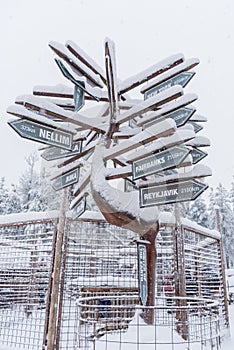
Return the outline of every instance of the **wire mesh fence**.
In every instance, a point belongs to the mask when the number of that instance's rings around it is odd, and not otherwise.
[[[54,220],[42,220],[39,222],[30,222],[0,227],[0,343],[15,346],[21,346],[31,349],[38,349],[42,346],[45,321],[48,305],[46,304],[51,270],[55,223]]]
[[[218,302],[206,299],[199,299],[189,300],[181,298],[174,298],[174,306],[167,306],[164,298],[158,298],[156,307],[146,307],[154,310],[154,325],[149,325],[144,322],[144,314],[147,308],[135,304],[135,300],[136,296],[118,296],[108,296],[109,304],[100,305],[100,301],[102,297],[82,298],[78,301],[79,325],[78,349],[103,350],[128,350],[133,349],[146,350],[166,349],[164,350],[177,349],[220,349],[220,329],[218,313]]]
[[[126,332],[131,331],[134,321],[136,329],[144,327],[136,333],[139,341],[144,335],[145,326],[135,313],[139,305],[137,241],[138,236],[132,232],[113,226],[102,221],[93,221],[73,220],[67,217],[63,238],[57,298],[54,303],[55,314],[55,326],[54,350],[76,350],[85,342],[94,346],[100,338],[108,337],[108,347],[114,331],[121,337],[125,339]],[[160,327],[169,327],[175,338],[179,333],[179,318],[181,316],[184,335],[188,331],[186,342],[191,345],[194,341],[191,334],[196,334],[196,349],[204,349],[214,336],[214,344],[218,344],[218,337],[224,333],[228,326],[228,317],[226,309],[220,238],[211,232],[200,230],[188,225],[182,227],[183,242],[182,240],[183,264],[178,264],[175,229],[172,224],[162,222],[156,242],[157,257],[156,276],[156,293],[155,326],[154,334],[160,334]],[[0,344],[38,350],[47,349],[47,342],[49,335],[49,321],[52,317],[50,313],[53,293],[53,277],[54,265],[57,258],[55,254],[58,234],[57,218],[45,219],[42,214],[42,219],[36,221],[22,220],[18,223],[0,225]],[[204,305],[203,315],[200,307],[190,307],[194,298],[210,298],[219,302],[219,306],[215,305],[215,312]],[[184,294],[187,304],[179,303],[178,284],[184,279],[185,286]],[[177,308],[187,308],[187,312],[181,314]],[[148,345],[157,346],[150,339]],[[119,350],[123,345],[119,339]],[[216,323],[217,313],[220,321]],[[220,327],[220,332],[213,332]],[[207,333],[210,328],[213,334]],[[85,299],[88,306],[83,305]],[[84,332],[91,330],[89,335]]]

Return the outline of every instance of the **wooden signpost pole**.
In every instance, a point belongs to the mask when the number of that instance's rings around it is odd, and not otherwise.
[[[60,212],[58,227],[55,254],[55,258],[53,274],[53,278],[51,292],[51,299],[49,316],[48,329],[48,337],[47,350],[53,350],[55,341],[57,322],[58,299],[60,282],[60,272],[62,257],[62,251],[64,234],[65,230],[66,220],[66,212],[68,193],[68,188],[63,189],[63,197],[61,205]]]

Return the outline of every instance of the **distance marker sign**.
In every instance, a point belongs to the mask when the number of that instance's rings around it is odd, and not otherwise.
[[[58,177],[52,184],[52,186],[54,189],[56,191],[71,185],[78,182],[79,178],[79,168],[76,169],[71,171]]]
[[[176,85],[180,85],[183,87],[185,87],[195,74],[195,72],[181,72],[175,76],[153,87],[149,90],[145,92],[144,97],[145,100],[155,95],[168,88]]]
[[[48,149],[45,150],[41,155],[42,158],[48,161],[54,160],[66,157],[72,156],[78,154],[80,154],[82,149],[82,141],[76,141],[78,142],[74,142],[72,146],[72,150],[71,151],[56,147],[52,147]]]
[[[202,183],[195,180],[189,180],[187,181],[179,182],[156,186],[140,188],[140,207],[156,206],[159,205],[169,204],[186,201],[195,200],[208,186]]]
[[[175,147],[161,152],[157,154],[154,154],[146,158],[139,160],[133,162],[132,166],[133,180],[135,180],[144,176],[150,175],[158,172],[178,166],[186,157],[190,151],[188,148],[176,146]]]
[[[145,307],[147,300],[148,293],[148,289],[147,284],[148,286],[147,277],[147,258],[146,245],[144,244],[138,244],[138,268],[139,284],[140,298],[143,306],[144,305]]]
[[[73,139],[73,135],[70,133],[62,131],[58,129],[46,126],[30,121],[23,119],[15,120],[7,122],[21,137],[25,138],[39,142],[63,148],[68,150],[72,150]]]

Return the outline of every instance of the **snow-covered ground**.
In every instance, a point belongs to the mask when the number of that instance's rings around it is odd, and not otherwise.
[[[230,331],[230,337],[223,341],[221,348],[221,350],[234,350],[234,304],[229,306],[230,326],[231,324]],[[124,338],[127,337],[125,340],[130,341],[135,339],[136,330],[134,325],[130,326],[128,332],[123,335],[122,341],[124,341]],[[149,341],[152,334],[151,330],[149,325],[148,332],[142,333],[140,340],[145,342]],[[22,348],[18,348],[0,345],[0,350],[21,350]],[[102,342],[97,342],[96,349],[101,350],[106,349],[106,344]],[[187,350],[187,343],[185,344],[177,344],[176,350]],[[159,336],[158,341],[162,338],[165,342],[165,330],[159,330],[158,334]],[[157,349],[162,350],[168,350],[168,345],[166,344],[160,345],[162,346],[157,345]],[[126,344],[126,349],[128,350],[135,349],[136,345],[132,344]],[[112,350],[119,349],[118,344],[112,343],[111,348]],[[200,350],[198,343],[191,349],[196,350]],[[147,348],[148,349],[150,350],[155,348],[155,346],[150,347],[150,344]],[[122,345],[121,350],[126,350]],[[169,340],[172,334],[168,334]],[[175,338],[178,335],[174,334]],[[146,347],[143,345],[145,350]],[[114,335],[111,337],[115,337]],[[176,340],[176,338],[173,339]],[[153,331],[154,333],[154,328]]]

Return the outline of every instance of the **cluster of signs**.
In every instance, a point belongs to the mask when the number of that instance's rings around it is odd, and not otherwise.
[[[10,126],[22,137],[49,145],[50,147],[45,150],[41,156],[48,161],[72,157],[82,152],[82,141],[74,141],[74,134],[62,127],[54,127],[53,121],[40,124],[38,120],[34,121],[29,118],[24,118],[8,122]],[[192,164],[196,164],[208,154],[197,148],[179,144],[175,145],[159,152],[132,162],[132,183],[141,179],[146,179],[151,176],[161,176],[170,170],[177,169],[182,166],[186,158],[189,154],[192,159]],[[196,199],[208,186],[195,180],[183,181],[179,181],[167,183],[167,177],[165,177],[165,184],[151,186],[147,181],[145,186],[133,186],[133,189],[139,188],[139,194],[140,206],[144,207],[178,202],[192,200]],[[146,85],[141,91],[144,95],[144,100],[147,100],[176,85],[185,87],[196,73],[187,71],[198,63],[191,60],[190,64],[182,63],[183,69],[177,67],[181,66],[176,64],[169,75],[168,71],[164,78],[157,78],[155,83],[151,82],[148,86]],[[77,113],[84,105],[84,94],[94,97],[85,87],[84,82],[76,79],[73,76],[66,68],[60,60],[56,59],[58,66],[65,77],[74,84],[74,109]],[[196,109],[183,106],[163,115],[163,118],[168,119],[169,118],[174,120],[177,128],[189,123],[193,128],[194,132],[196,133],[202,130],[202,126],[190,120]],[[55,178],[52,183],[53,188],[57,191],[77,183],[80,175],[79,167],[65,171]],[[85,209],[85,201],[82,199],[78,201],[73,209],[76,216],[79,216]],[[129,119],[129,125],[133,128],[139,128],[134,112]],[[144,130],[155,124],[155,119],[142,126]],[[65,58],[65,55],[60,53],[61,57]]]

